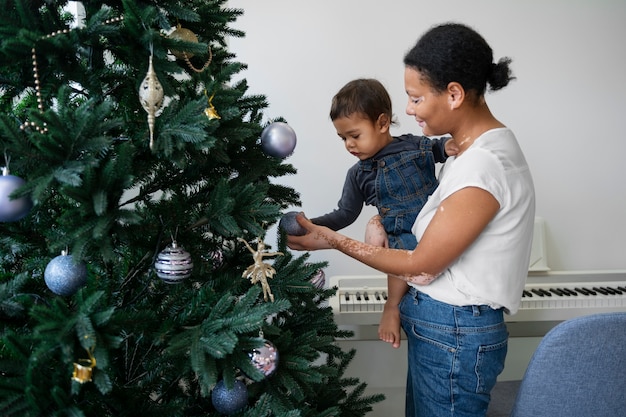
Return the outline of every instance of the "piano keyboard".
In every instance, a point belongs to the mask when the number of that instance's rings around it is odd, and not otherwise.
[[[558,322],[578,316],[598,313],[626,311],[626,271],[582,271],[580,272],[545,272],[540,275],[530,274],[522,296],[520,308],[515,315],[505,315],[505,321],[510,322]],[[360,325],[377,325],[386,299],[386,276],[337,276],[329,278],[329,285],[338,287],[337,294],[328,301],[333,310],[337,324]]]

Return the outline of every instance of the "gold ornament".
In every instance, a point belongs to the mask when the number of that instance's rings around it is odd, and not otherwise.
[[[74,368],[72,376],[72,380],[80,383],[84,383],[92,381],[92,376],[93,370],[96,366],[96,360],[89,349],[87,351],[90,359],[79,359],[79,361],[74,363]]]
[[[189,60],[195,55],[190,52],[175,50],[170,50],[171,53],[178,59],[184,60],[190,69],[195,72],[200,73],[204,71],[210,64],[212,60],[212,51],[209,45],[208,49],[209,57],[205,63],[201,68],[196,68]],[[176,28],[169,36],[170,38],[191,43],[198,43],[199,41],[197,35],[190,30],[182,27],[179,23]]]
[[[172,39],[178,40],[191,43],[198,43],[198,38],[191,30],[184,28],[183,29],[179,23],[177,27],[169,36]],[[171,49],[170,51],[176,58],[181,59],[190,58],[194,56],[194,53],[189,53],[182,51]]]
[[[207,107],[204,111],[205,115],[207,116],[209,120],[220,119],[221,119],[221,117],[217,112],[212,102],[213,96],[214,98],[215,93],[213,93],[209,99],[208,97],[208,103],[209,107]],[[205,91],[205,96],[209,97],[206,91],[206,90]]]
[[[147,118],[150,132],[150,149],[152,149],[154,144],[154,132],[155,118],[163,106],[164,96],[163,88],[154,71],[153,64],[153,56],[151,55],[149,59],[149,67],[146,75],[140,86],[139,93],[139,97],[141,105],[148,114]]]
[[[240,242],[244,243],[253,256],[254,264],[249,266],[243,273],[241,277],[250,279],[252,284],[260,282],[262,287],[265,301],[269,299],[273,302],[274,298],[267,280],[269,278],[273,278],[276,271],[271,265],[263,263],[263,258],[268,256],[283,255],[283,252],[265,252],[265,245],[261,238],[258,238],[257,248],[255,251],[244,239],[238,238]]]

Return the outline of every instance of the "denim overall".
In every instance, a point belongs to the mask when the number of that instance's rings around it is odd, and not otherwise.
[[[416,144],[415,149],[387,155],[380,158],[360,161],[360,169],[365,172],[372,171],[376,172],[375,186],[377,199],[376,206],[382,219],[382,224],[388,236],[390,248],[411,250],[416,247],[417,241],[411,230],[418,214],[439,183],[435,175],[435,162],[432,150],[431,140],[422,136],[407,135],[402,139]]]

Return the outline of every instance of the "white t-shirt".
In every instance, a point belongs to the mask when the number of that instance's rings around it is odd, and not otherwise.
[[[518,310],[527,276],[535,215],[535,198],[533,181],[527,163],[512,131],[507,128],[497,128],[484,133],[458,158],[450,157],[440,175],[440,184],[421,211],[413,227],[413,232],[419,242],[441,202],[456,191],[468,187],[478,187],[491,193],[500,205],[500,210],[479,236],[476,241],[433,282],[425,286],[412,285],[433,298],[452,305],[488,305],[495,309],[503,307],[512,315]]]

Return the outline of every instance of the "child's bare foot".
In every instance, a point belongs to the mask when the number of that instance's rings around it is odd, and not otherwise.
[[[392,345],[395,349],[400,347],[400,314],[398,305],[393,306],[385,304],[378,330],[379,339]]]

